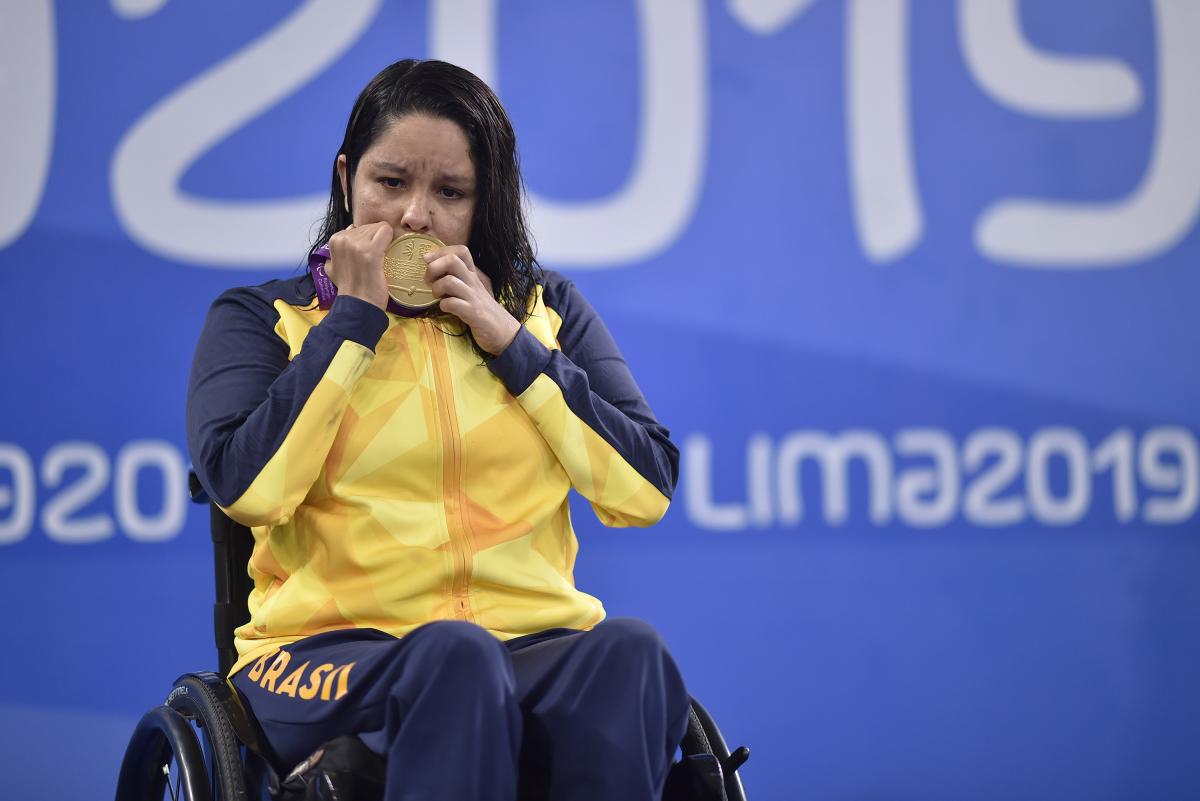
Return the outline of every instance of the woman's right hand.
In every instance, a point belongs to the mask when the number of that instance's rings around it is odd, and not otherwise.
[[[385,310],[389,298],[383,267],[384,255],[393,238],[393,228],[387,222],[377,222],[361,226],[352,225],[342,231],[336,233],[329,239],[330,258],[325,267],[326,272],[340,294],[357,297]]]

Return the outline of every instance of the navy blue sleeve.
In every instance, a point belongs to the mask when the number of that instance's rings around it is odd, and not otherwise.
[[[521,395],[539,375],[544,373],[560,388],[569,409],[618,452],[625,461],[667,498],[671,497],[678,478],[679,450],[669,438],[669,430],[658,422],[636,383],[612,336],[595,310],[571,282],[553,273],[548,273],[543,297],[546,306],[558,313],[562,321],[557,337],[561,350],[549,350],[524,327],[503,354],[488,362],[490,367],[515,397]]]
[[[324,376],[344,342],[354,342],[372,350],[388,324],[385,312],[362,300],[347,296],[338,297],[325,319],[309,331],[298,354],[289,362],[289,346],[274,330],[279,317],[268,296],[257,288],[229,290],[215,301],[209,312],[195,352],[189,382],[186,416],[187,440],[194,469],[202,485],[217,504],[227,508],[245,493],[283,443],[313,391]]]

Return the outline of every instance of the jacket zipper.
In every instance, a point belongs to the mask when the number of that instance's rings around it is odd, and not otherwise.
[[[467,506],[462,484],[462,461],[461,438],[457,419],[448,352],[441,332],[428,321],[421,319],[420,323],[431,357],[443,450],[443,498],[451,549],[454,557],[454,566],[451,583],[452,606],[455,619],[474,622],[469,596],[472,558],[475,550],[469,524]]]

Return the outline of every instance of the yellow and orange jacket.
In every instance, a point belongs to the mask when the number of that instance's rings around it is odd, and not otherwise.
[[[308,276],[231,290],[213,303],[197,348],[189,384],[186,431],[194,468],[208,494],[229,516],[253,529],[251,620],[236,631],[237,670],[267,652],[312,634],[353,627],[370,627],[399,636],[438,618],[472,621],[503,640],[555,627],[589,629],[605,616],[600,601],[574,587],[573,568],[578,548],[566,500],[572,487],[588,499],[605,526],[650,526],[665,513],[677,477],[678,451],[654,417],[602,321],[570,282],[548,271],[531,301],[532,313],[511,345],[500,356],[484,361],[452,316],[404,318],[344,295],[322,310]]]

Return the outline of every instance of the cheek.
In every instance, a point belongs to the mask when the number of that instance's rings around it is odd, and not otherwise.
[[[382,215],[384,210],[377,193],[372,186],[368,184],[360,190],[358,186],[354,188],[351,206],[353,220],[356,225],[362,225],[380,221],[385,219]]]
[[[461,240],[462,244],[468,244],[471,233],[472,225],[474,217],[474,207],[473,204],[460,210],[456,217],[456,228]]]
[[[434,220],[434,234],[448,245],[469,245],[473,219],[473,208],[465,208],[461,205],[456,204],[451,206],[444,206],[435,211]]]
[[[473,215],[468,211],[460,215],[458,222],[459,231],[465,244],[470,236],[472,227]]]

